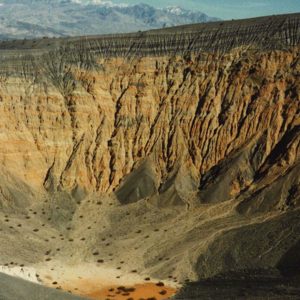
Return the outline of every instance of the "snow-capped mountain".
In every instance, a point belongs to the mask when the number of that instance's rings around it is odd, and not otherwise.
[[[68,36],[98,34],[131,32],[192,23],[207,22],[217,20],[201,12],[194,12],[183,9],[179,7],[168,7],[161,10],[145,4],[130,5],[122,4],[115,4],[111,1],[93,0],[86,1],[76,0],[0,0],[0,39],[30,38],[46,36]]]

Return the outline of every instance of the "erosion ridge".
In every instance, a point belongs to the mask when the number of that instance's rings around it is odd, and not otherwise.
[[[141,275],[176,282],[209,278],[231,271],[271,270],[279,276],[299,275],[299,256],[295,254],[299,248],[300,159],[300,43],[299,14],[181,27],[128,35],[47,40],[37,40],[33,49],[27,50],[33,41],[3,42],[0,46],[1,75],[0,80],[0,229],[0,264],[25,264],[35,267],[46,283],[51,269],[63,262],[67,265],[94,263],[98,268],[103,265],[119,270],[122,277],[134,270]],[[61,274],[61,284],[63,288],[69,285]]]
[[[95,36],[89,36],[62,38],[24,39],[25,40],[2,41],[0,44],[0,49],[13,50],[37,50],[48,49],[68,45],[75,48],[79,45],[86,44],[86,47],[101,56],[125,56],[166,55],[183,54],[186,50],[187,52],[198,51],[226,51],[244,45],[265,49],[284,48],[297,45],[299,42],[299,13],[294,14],[271,16],[250,19],[227,21],[221,21],[205,23],[186,25],[126,34],[111,34]]]

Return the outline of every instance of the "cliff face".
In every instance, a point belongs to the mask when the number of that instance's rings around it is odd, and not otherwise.
[[[133,204],[139,207],[141,199],[154,206],[174,210],[185,205],[188,213],[177,222],[189,221],[171,241],[167,239],[161,251],[175,257],[172,263],[156,265],[157,253],[151,248],[144,249],[145,260],[142,265],[155,274],[166,275],[172,265],[177,266],[178,276],[207,277],[231,268],[285,265],[284,253],[299,241],[297,234],[300,197],[300,79],[299,36],[299,27],[293,27],[294,42],[287,36],[286,43],[272,49],[258,49],[252,45],[240,45],[224,51],[191,51],[175,55],[125,56],[98,56],[91,51],[79,52],[61,50],[43,55],[21,56],[3,51],[0,87],[0,204],[5,211],[14,204],[21,207],[26,203],[37,203],[41,197],[51,197],[59,192],[64,192],[81,201],[90,195],[116,197],[121,205]],[[262,237],[273,231],[284,236],[271,255],[267,255],[269,243],[274,243],[276,234],[256,242],[251,230],[257,231]],[[242,251],[255,246],[250,256]],[[184,241],[190,246],[175,248]],[[233,252],[234,244],[242,250]],[[208,226],[212,219],[217,222]]]
[[[288,51],[246,52],[240,48],[221,56],[209,54],[192,55],[188,58],[176,57],[148,57],[129,60],[114,58],[99,60],[99,70],[86,70],[75,68],[68,71],[76,81],[66,81],[61,88],[51,79],[36,83],[27,78],[13,77],[3,78],[1,86],[1,163],[4,168],[31,186],[39,188],[54,189],[60,188],[70,190],[79,187],[88,191],[109,192],[118,187],[121,180],[146,159],[152,162],[148,165],[154,176],[149,178],[156,190],[175,173],[183,172],[190,177],[193,191],[208,185],[207,175],[218,168],[224,160],[243,152],[248,166],[235,166],[236,173],[228,184],[229,194],[234,197],[257,181],[263,175],[273,181],[294,166],[299,158],[299,102],[300,86],[298,78],[300,70],[298,47]]]

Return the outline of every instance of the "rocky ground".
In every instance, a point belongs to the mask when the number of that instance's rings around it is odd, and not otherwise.
[[[269,274],[266,270],[262,273],[254,269],[250,274],[238,274],[239,278],[236,274],[229,274],[225,277],[218,278],[197,282],[189,283],[176,295],[175,299],[189,300],[198,299],[270,299],[274,300],[285,299],[299,299],[300,292],[299,283],[299,277],[292,277],[284,278],[277,274]]]
[[[217,24],[205,25],[205,34],[197,37],[188,49],[185,39],[183,50],[173,52],[178,36],[174,32],[148,33],[140,56],[135,54],[131,38],[111,38],[115,42],[105,55],[89,40],[79,42],[75,39],[67,48],[60,43],[48,48],[41,42],[41,49],[25,50],[13,44],[14,50],[1,50],[0,103],[0,266],[35,268],[39,281],[49,286],[85,296],[113,298],[120,295],[144,292],[150,298],[163,299],[172,295],[187,281],[200,282],[195,289],[196,294],[212,283],[203,280],[226,274],[256,270],[276,275],[269,288],[262,290],[263,298],[273,286],[276,294],[278,280],[288,282],[299,275],[300,133],[300,106],[299,14],[226,23],[216,35]],[[241,32],[227,48],[218,37],[222,31]],[[222,279],[225,286],[241,285],[243,293],[251,300],[252,294],[243,288],[245,281],[238,281],[232,277]],[[106,37],[94,37],[101,50],[107,41]],[[219,280],[215,283],[221,287],[215,296],[228,292]],[[271,42],[267,43],[264,36],[273,27]],[[196,34],[195,27],[186,27],[187,33],[191,30]],[[253,283],[265,281],[255,276]],[[299,291],[291,288],[292,298]],[[234,288],[233,295],[240,291]],[[156,43],[160,45],[158,53]]]
[[[11,277],[7,275],[0,273],[0,300],[9,300],[13,299],[24,300],[38,300],[42,299],[53,300],[83,300],[83,298],[73,295],[52,289],[44,287],[41,285],[34,284],[24,280],[15,277]]]
[[[96,300],[106,289],[108,295],[112,295],[109,289],[116,289],[121,286],[145,289],[145,284],[163,282],[163,286],[150,289],[148,296],[164,300],[166,295],[171,295],[187,281],[197,280],[199,276],[210,277],[224,270],[234,268],[237,261],[245,268],[259,267],[268,269],[271,261],[280,258],[273,269],[284,274],[289,271],[288,265],[292,264],[292,270],[296,270],[298,255],[297,248],[292,254],[286,253],[287,258],[281,257],[282,249],[275,244],[271,234],[276,235],[276,243],[284,245],[297,243],[299,229],[299,210],[277,214],[259,215],[246,220],[236,211],[234,202],[200,205],[192,210],[182,207],[177,209],[158,208],[151,203],[151,199],[124,206],[116,202],[96,199],[86,198],[76,205],[76,211],[72,217],[67,215],[64,206],[69,202],[65,199],[62,203],[53,203],[53,209],[47,202],[42,205],[38,204],[19,214],[1,215],[1,264],[12,266],[29,266],[35,269],[39,280],[49,287],[60,288],[73,293],[86,296],[96,295]],[[159,292],[167,293],[161,298]],[[240,285],[243,291],[244,279]],[[249,234],[254,231],[255,237]]]

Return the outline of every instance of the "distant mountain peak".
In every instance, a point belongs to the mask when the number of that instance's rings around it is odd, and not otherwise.
[[[200,23],[218,20],[208,16],[201,12],[187,10],[178,6],[172,6],[160,9],[144,3],[132,5],[124,4],[116,4],[112,1],[108,0],[4,0],[0,1],[1,8],[0,13],[1,22],[0,25],[0,39],[33,38],[48,36],[72,36],[101,34],[133,32],[193,23]],[[33,10],[36,14],[31,14]]]
[[[87,6],[85,5],[94,5],[98,6],[113,7],[127,7],[128,5],[124,3],[120,4],[116,4],[111,1],[107,0],[85,0],[87,1],[81,0],[69,0],[72,2],[76,4]]]
[[[166,11],[167,11],[176,15],[182,15],[184,13],[189,12],[191,12],[187,10],[182,8],[183,7],[177,6],[169,6],[163,9]]]

